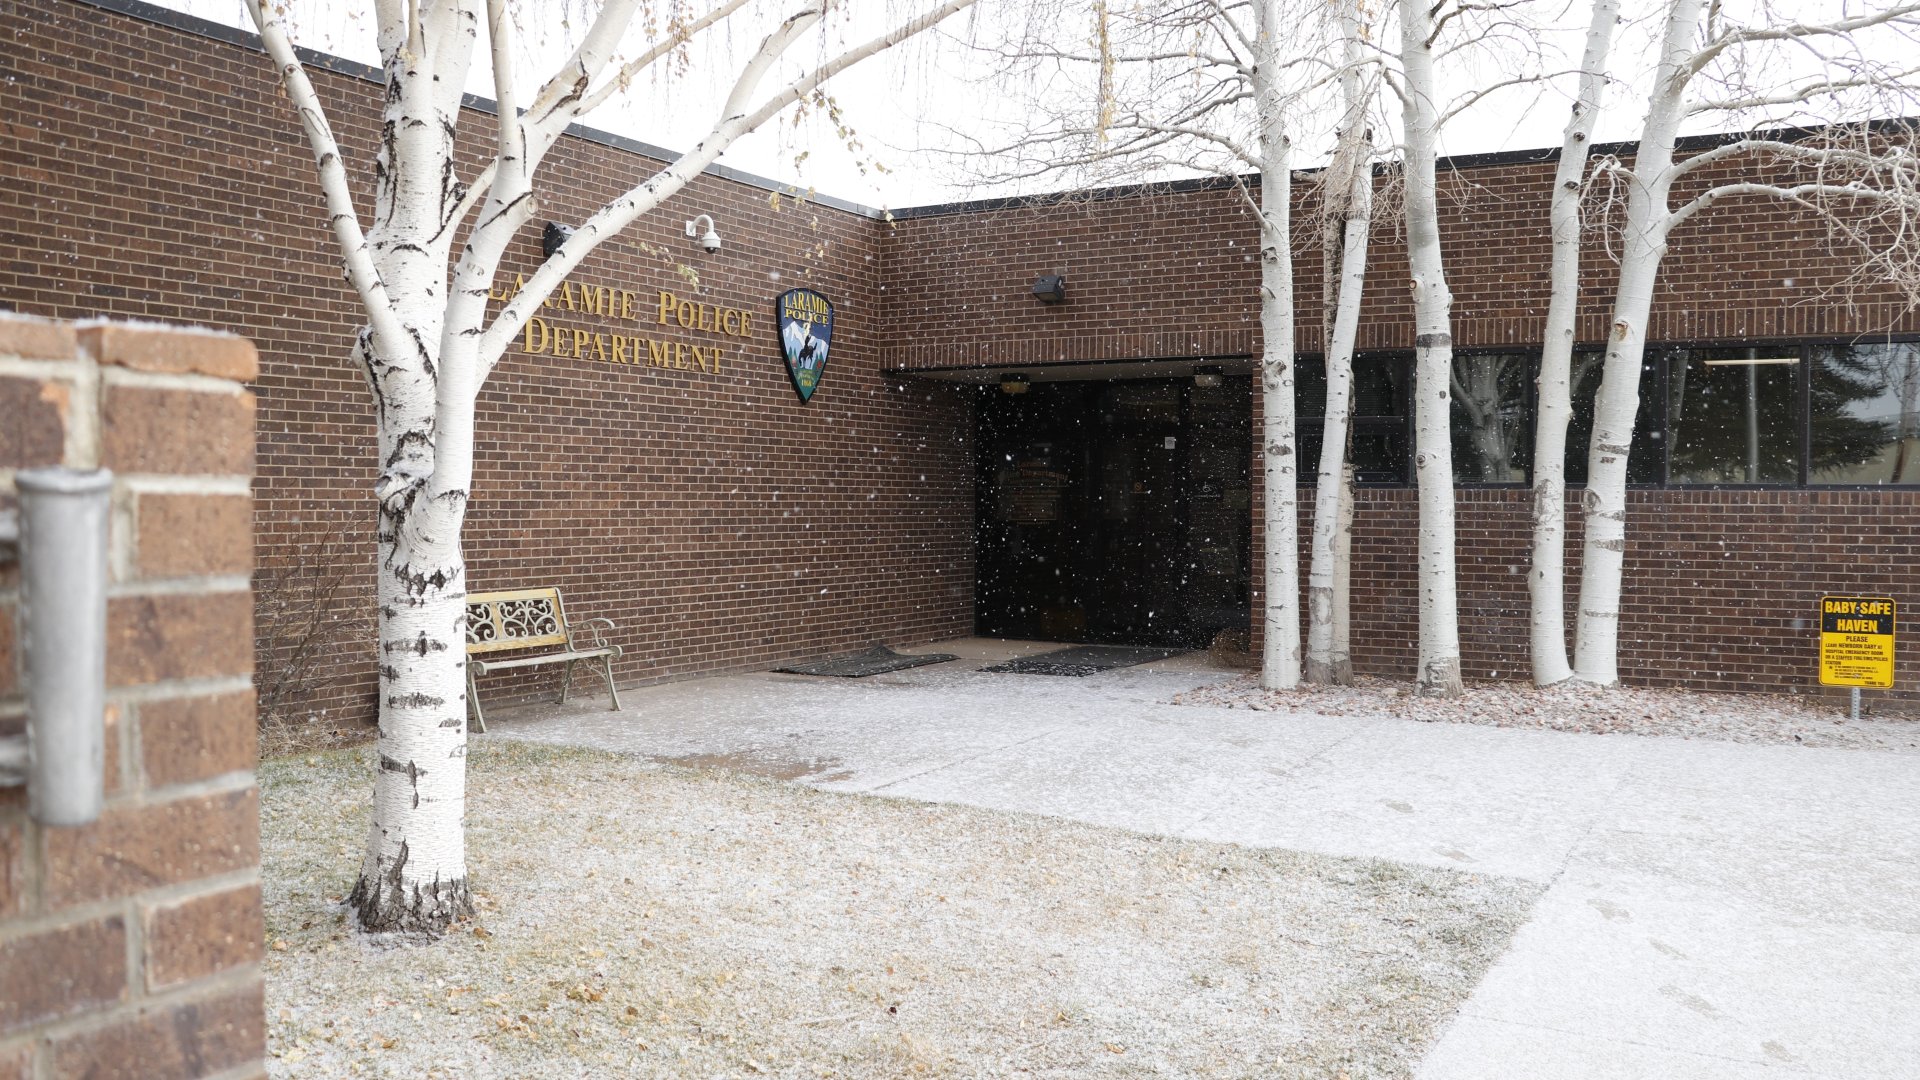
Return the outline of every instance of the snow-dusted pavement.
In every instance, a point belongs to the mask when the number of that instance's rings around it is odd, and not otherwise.
[[[499,711],[493,730],[504,737],[588,746],[782,776],[820,787],[1015,810],[1198,839],[1373,857],[1527,878],[1550,885],[1530,920],[1429,1054],[1417,1075],[1425,1080],[1589,1078],[1914,1078],[1920,1069],[1920,755],[1418,723],[1394,718],[1258,712],[1165,705],[1173,693],[1227,677],[1193,657],[1081,679],[977,673],[973,668],[1011,652],[1055,648],[972,641],[926,648],[964,654],[962,662],[859,680],[749,674],[631,691],[624,713],[605,712],[604,700]]]

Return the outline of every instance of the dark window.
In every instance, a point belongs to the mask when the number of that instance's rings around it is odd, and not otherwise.
[[[1456,355],[1453,360],[1450,399],[1451,450],[1456,483],[1519,484],[1527,482],[1530,457],[1528,383],[1534,360],[1529,354]]]
[[[1326,399],[1326,371],[1324,359],[1317,356],[1306,356],[1295,359],[1294,376],[1296,417],[1298,421],[1319,421],[1323,419]]]
[[[1584,485],[1587,481],[1595,402],[1603,371],[1604,354],[1598,350],[1575,351],[1571,363],[1571,394],[1572,414],[1567,432],[1565,468],[1567,485]],[[1628,483],[1632,485],[1658,485],[1661,481],[1664,458],[1660,406],[1659,355],[1649,348],[1643,356],[1638,408],[1628,462]]]
[[[1404,483],[1408,481],[1412,363],[1410,355],[1365,355],[1356,357],[1354,364],[1354,413],[1352,443],[1352,460],[1359,483]]]
[[[1667,354],[1667,424],[1670,442],[1667,483],[1674,485],[1750,484],[1793,484],[1799,480],[1800,441],[1797,422],[1798,372],[1801,361],[1800,348],[1774,345],[1754,348],[1673,350]]]
[[[1407,420],[1411,377],[1410,357],[1402,355],[1375,355],[1356,356],[1354,367],[1351,455],[1358,483],[1406,483],[1409,452]],[[1299,442],[1303,458],[1299,475],[1302,483],[1313,483],[1317,475],[1324,432],[1326,381],[1324,362],[1320,357],[1300,358],[1295,367],[1295,387]]]
[[[1411,356],[1372,355],[1356,357],[1354,364],[1354,413],[1358,418],[1405,418],[1408,414],[1412,373]]]
[[[1633,486],[1770,485],[1920,485],[1920,341],[1845,345],[1770,344],[1732,348],[1648,347],[1643,354],[1635,423],[1628,462],[1628,483]],[[1449,421],[1456,483],[1517,484],[1530,480],[1538,353],[1460,354],[1454,358]],[[1408,354],[1371,354],[1356,358],[1351,455],[1362,483],[1401,484],[1410,481],[1412,360]],[[1572,413],[1566,437],[1566,483],[1587,484],[1595,400],[1602,379],[1604,354],[1591,348],[1574,353],[1571,374]],[[1320,456],[1326,388],[1323,360],[1305,356],[1295,367],[1302,483],[1314,483]]]
[[[1809,478],[1812,483],[1845,484],[1920,484],[1920,342],[1842,346],[1817,346],[1811,350]]]

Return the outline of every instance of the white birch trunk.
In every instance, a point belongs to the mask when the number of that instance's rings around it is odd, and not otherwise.
[[[1436,105],[1437,86],[1430,40],[1434,34],[1432,10],[1418,3],[1400,6],[1402,68],[1406,84],[1403,111],[1406,148],[1405,213],[1415,319],[1415,464],[1419,498],[1418,562],[1420,655],[1416,681],[1420,693],[1452,697],[1462,693],[1458,634],[1453,483],[1449,406],[1452,359],[1450,324],[1451,295],[1445,277],[1438,225],[1435,169],[1439,121]]]
[[[1309,627],[1305,677],[1309,683],[1340,684],[1335,627],[1345,619],[1339,606],[1347,599],[1336,585],[1341,574],[1339,540],[1352,408],[1353,357],[1367,261],[1371,212],[1372,176],[1361,75],[1362,48],[1359,10],[1346,5],[1339,16],[1345,44],[1341,82],[1345,109],[1339,138],[1323,191],[1323,310],[1326,314],[1324,361],[1327,391],[1317,479],[1308,584]]]
[[[1255,0],[1256,59],[1252,77],[1259,127],[1261,175],[1259,210],[1261,230],[1262,440],[1265,565],[1265,604],[1261,682],[1268,690],[1297,688],[1301,677],[1300,604],[1297,505],[1298,461],[1294,393],[1295,329],[1291,252],[1290,143],[1283,120],[1285,103],[1277,84],[1281,59],[1279,45],[1285,31],[1274,0]]]
[[[1342,467],[1334,554],[1332,683],[1336,685],[1354,685],[1354,676],[1350,640],[1351,608],[1351,558],[1355,473],[1352,463],[1348,461]]]
[[[373,813],[367,853],[350,900],[366,930],[437,933],[455,918],[472,913],[465,860],[464,818],[466,727],[464,611],[466,588],[459,538],[465,503],[464,492],[426,492],[412,487],[400,499],[382,504],[378,598],[380,609],[380,722]],[[383,433],[382,443],[401,443],[409,433]]]
[[[433,933],[472,910],[464,848],[465,730],[464,568],[459,545],[470,467],[471,401],[463,423],[449,423],[440,399],[450,384],[472,376],[471,358],[448,355],[442,339],[448,307],[446,284],[452,231],[446,218],[464,195],[451,166],[460,97],[440,87],[462,86],[478,14],[464,3],[414,14],[407,46],[390,53],[376,192],[375,224],[367,236],[373,259],[405,336],[398,344],[364,334],[359,352],[375,394],[381,472],[375,494],[378,504],[379,737],[368,848],[350,902],[368,930]]]
[[[1618,682],[1618,639],[1625,543],[1628,461],[1639,400],[1639,384],[1653,290],[1673,219],[1669,204],[1674,145],[1684,112],[1687,83],[1692,74],[1692,42],[1706,0],[1674,0],[1668,12],[1661,54],[1633,170],[1627,175],[1628,193],[1619,278],[1600,385],[1596,399],[1585,504],[1585,535],[1574,666],[1575,677],[1598,686],[1612,686]]]
[[[1530,658],[1535,686],[1554,686],[1572,677],[1566,641],[1564,568],[1566,431],[1571,417],[1571,368],[1580,285],[1581,193],[1593,127],[1600,112],[1607,80],[1606,69],[1612,36],[1619,19],[1619,0],[1595,0],[1584,51],[1578,92],[1564,135],[1549,207],[1553,248],[1550,276],[1550,297],[1537,390],[1535,445],[1530,628]]]

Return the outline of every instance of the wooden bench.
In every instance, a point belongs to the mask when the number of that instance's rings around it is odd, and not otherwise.
[[[477,675],[553,663],[566,664],[559,700],[563,704],[569,694],[574,665],[580,661],[598,659],[611,696],[613,712],[621,709],[613,676],[611,661],[623,654],[619,646],[607,643],[603,632],[616,629],[612,621],[598,617],[576,625],[567,621],[558,587],[470,594],[467,599],[467,681],[470,710],[479,732],[487,731],[476,685]],[[510,650],[532,649],[544,646],[561,646],[561,650],[504,659],[477,660],[475,656]]]

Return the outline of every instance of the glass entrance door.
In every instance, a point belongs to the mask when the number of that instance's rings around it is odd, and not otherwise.
[[[1226,376],[1218,387],[1196,387],[1190,379],[1034,383],[1024,395],[985,391],[977,416],[978,505],[976,621],[978,632],[992,636],[1110,643],[1205,646],[1223,629],[1247,627],[1250,523],[1250,379]]]

